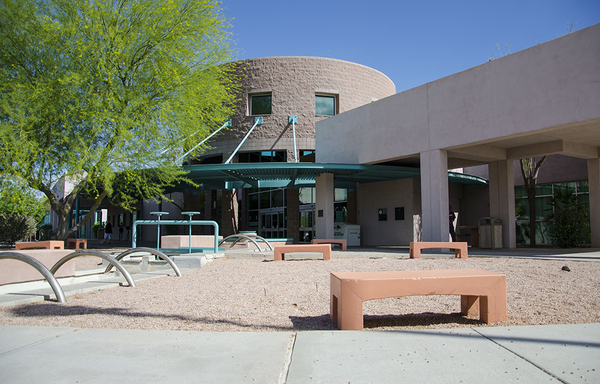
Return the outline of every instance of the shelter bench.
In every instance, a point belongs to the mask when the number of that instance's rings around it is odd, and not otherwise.
[[[341,250],[347,250],[347,243],[346,239],[312,239],[310,244],[336,244],[340,245]]]
[[[409,252],[410,258],[420,258],[422,249],[440,248],[441,249],[455,249],[455,258],[459,258],[468,259],[468,242],[410,242],[410,250]]]
[[[461,295],[461,313],[472,316],[479,312],[480,320],[489,324],[507,320],[507,308],[506,275],[478,269],[459,270],[388,271],[366,272],[336,272],[330,274],[330,319],[342,330],[362,330],[364,326],[363,311],[363,302],[369,300],[395,297],[421,295]]]
[[[64,249],[64,242],[60,240],[47,240],[43,241],[21,242],[15,243],[15,250],[41,249]]]
[[[331,260],[331,244],[295,244],[293,245],[282,245],[274,247],[274,261],[280,261],[285,260],[285,253],[302,252],[315,252],[323,254],[323,260]]]
[[[85,239],[68,238],[66,241],[66,248],[70,248],[79,249],[79,248],[83,249],[87,249],[87,240]]]

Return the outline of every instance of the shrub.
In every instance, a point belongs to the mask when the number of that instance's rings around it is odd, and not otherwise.
[[[548,217],[550,225],[550,235],[552,243],[562,248],[569,248],[587,245],[591,242],[591,231],[589,218],[586,213],[584,207],[577,202],[576,197],[572,192],[566,191],[567,192],[556,193],[553,199],[552,204],[555,212]]]
[[[35,235],[37,224],[35,220],[31,217],[20,214],[1,213],[0,216],[0,242],[4,243],[13,244],[18,241],[26,239],[28,237]]]

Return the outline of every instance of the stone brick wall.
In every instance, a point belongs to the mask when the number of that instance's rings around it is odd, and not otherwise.
[[[337,114],[394,94],[395,86],[389,78],[380,72],[365,66],[341,60],[315,57],[268,57],[240,61],[242,88],[236,113],[232,119],[232,127],[219,135],[209,144],[214,148],[205,152],[206,156],[223,153],[225,161],[235,149],[254,123],[254,116],[249,116],[249,94],[267,92],[272,94],[272,114],[263,116],[263,124],[256,127],[240,151],[275,150],[288,149],[288,160],[293,158],[293,142],[292,125],[288,121],[288,115],[298,115],[296,127],[297,149],[315,149],[315,123],[328,117],[315,115],[315,94],[337,95]]]

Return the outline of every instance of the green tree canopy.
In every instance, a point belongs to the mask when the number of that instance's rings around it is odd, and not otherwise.
[[[59,220],[57,236],[65,239],[88,220],[105,197],[112,198],[114,180],[126,178],[131,185],[120,189],[155,193],[165,186],[181,180],[185,174],[172,163],[178,155],[223,123],[231,114],[236,85],[233,66],[229,62],[232,54],[226,22],[216,1],[212,0],[3,0],[0,15],[0,167],[3,172],[25,180],[28,185],[46,195]],[[77,226],[67,230],[67,219],[77,195],[83,191],[99,191],[89,215]],[[149,188],[142,186],[149,179],[138,172],[143,169],[156,169],[158,183]],[[124,207],[131,207],[131,199],[120,193],[117,202],[125,202]],[[139,198],[155,197],[140,193]]]

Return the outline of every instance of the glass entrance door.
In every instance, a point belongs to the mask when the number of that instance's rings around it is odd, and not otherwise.
[[[315,236],[315,204],[308,204],[300,206],[300,224],[299,228],[300,240],[302,242],[310,242]]]
[[[274,210],[264,211],[259,213],[259,235],[265,238],[286,238],[286,227],[284,217],[284,212],[283,208],[278,210]]]

